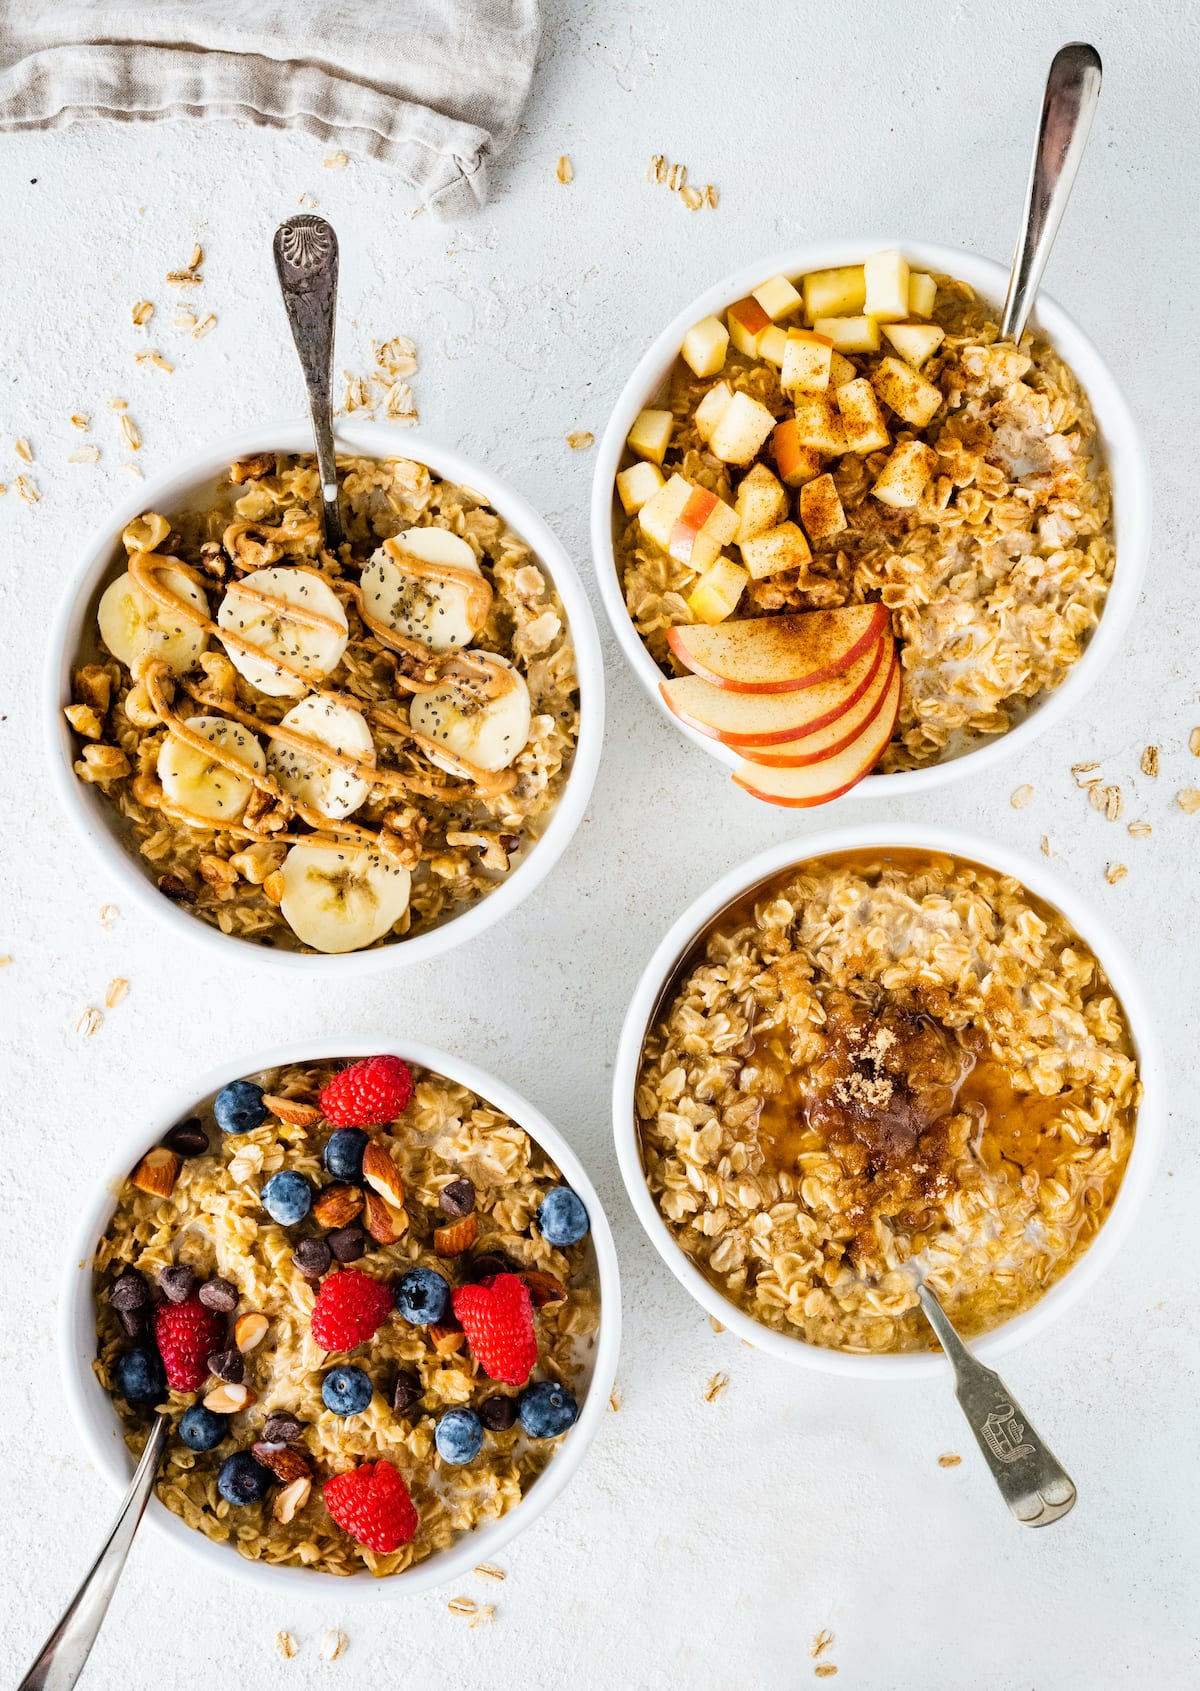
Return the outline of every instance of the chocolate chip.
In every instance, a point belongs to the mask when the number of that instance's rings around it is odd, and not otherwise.
[[[129,1338],[139,1338],[143,1332],[146,1309],[134,1309],[116,1308],[117,1318],[123,1330]]]
[[[480,1406],[478,1411],[479,1417],[485,1427],[493,1431],[505,1431],[512,1427],[516,1418],[517,1408],[515,1399],[501,1395],[496,1395],[485,1400]]]
[[[454,1217],[465,1217],[473,1213],[476,1205],[476,1190],[470,1179],[464,1177],[456,1180],[443,1189],[439,1196],[439,1206],[447,1214]]]
[[[137,1311],[145,1306],[149,1299],[149,1289],[144,1275],[134,1267],[126,1266],[114,1281],[108,1290],[108,1301],[113,1308],[129,1312]]]
[[[239,1295],[235,1286],[229,1280],[219,1277],[214,1277],[201,1285],[198,1293],[200,1300],[206,1307],[222,1313],[228,1313],[235,1309]]]
[[[327,1242],[334,1258],[341,1263],[356,1261],[364,1255],[366,1247],[366,1238],[364,1230],[357,1226],[349,1226],[330,1233],[327,1237]]]
[[[170,901],[192,904],[196,902],[196,894],[181,878],[173,874],[167,874],[159,878],[158,885],[159,889]]]
[[[331,1245],[323,1238],[310,1237],[299,1240],[292,1255],[292,1262],[307,1279],[318,1278],[329,1269],[332,1259]]]
[[[196,1275],[190,1267],[184,1264],[165,1267],[159,1274],[159,1285],[165,1296],[172,1303],[181,1304],[191,1296],[196,1286]]]
[[[473,1257],[463,1267],[463,1278],[469,1281],[479,1281],[499,1274],[515,1272],[514,1265],[502,1252],[486,1252]]]
[[[393,1400],[393,1407],[396,1413],[403,1414],[423,1399],[424,1393],[418,1376],[412,1371],[402,1370],[397,1377]]]
[[[498,837],[501,848],[508,856],[513,854],[520,848],[521,840],[520,835],[502,834]]]
[[[191,1157],[204,1154],[209,1148],[209,1139],[208,1134],[198,1118],[191,1118],[174,1127],[166,1134],[164,1143],[182,1157]]]
[[[294,1416],[285,1412],[277,1412],[267,1417],[262,1430],[262,1437],[265,1442],[279,1444],[291,1444],[299,1439],[303,1431],[303,1424]]]
[[[171,556],[179,555],[183,542],[183,536],[178,530],[171,530],[164,540],[160,541],[156,549],[159,554]]]
[[[241,1384],[244,1379],[245,1367],[243,1355],[235,1348],[209,1354],[206,1365],[212,1375],[231,1384]]]

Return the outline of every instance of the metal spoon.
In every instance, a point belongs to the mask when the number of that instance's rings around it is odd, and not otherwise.
[[[104,1619],[153,1486],[170,1431],[170,1422],[164,1416],[158,1416],[108,1539],[59,1622],[15,1691],[70,1691],[81,1674]]]
[[[1055,55],[1048,74],[1024,208],[1021,233],[1016,248],[1002,322],[1002,338],[1020,342],[1077,174],[1098,101],[1102,77],[1101,60],[1094,46],[1077,42],[1064,45]]]
[[[1066,1515],[1076,1503],[1076,1486],[1035,1430],[999,1376],[972,1357],[929,1287],[922,1282],[917,1289],[922,1309],[954,1369],[956,1397],[1003,1498],[1016,1519],[1026,1526],[1044,1526]]]
[[[273,243],[275,265],[283,300],[305,381],[314,432],[323,503],[326,546],[335,551],[345,539],[339,505],[332,418],[331,393],[339,248],[333,226],[318,216],[303,214],[287,219],[276,231]]]

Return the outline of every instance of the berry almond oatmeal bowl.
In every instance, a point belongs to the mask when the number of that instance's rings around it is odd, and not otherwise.
[[[525,500],[458,455],[381,424],[351,424],[338,432],[341,501],[349,540],[337,556],[323,546],[318,475],[302,427],[266,427],[219,444],[130,502],[89,548],[54,630],[47,680],[52,766],[67,809],[132,895],[190,938],[252,961],[351,974],[435,955],[495,922],[548,874],[582,818],[597,768],[604,720],[600,645],[585,594],[562,547]]]
[[[67,1394],[93,1460],[115,1487],[124,1488],[157,1409],[173,1424],[148,1518],[214,1566],[284,1586],[336,1575],[352,1593],[427,1589],[477,1566],[539,1514],[568,1483],[607,1409],[619,1343],[619,1286],[612,1238],[595,1192],[569,1147],[538,1112],[502,1084],[447,1055],[418,1046],[379,1056],[350,1040],[262,1054],[243,1069],[209,1075],[167,1104],[156,1140],[142,1135],[83,1225],[64,1288],[62,1342]]]
[[[592,538],[602,596],[620,646],[649,693],[687,737],[731,768],[739,787],[775,805],[810,808],[850,792],[883,798],[907,795],[987,767],[1021,747],[1071,708],[1118,649],[1141,588],[1150,538],[1150,477],[1136,424],[1102,357],[1066,314],[1043,294],[1020,347],[1001,341],[998,328],[1008,272],[988,259],[926,243],[850,242],[797,248],[713,286],[659,334],[625,386],[601,443],[593,485]]]
[[[1120,945],[1091,910],[1058,876],[1002,847],[942,828],[841,829],[773,849],[730,873],[682,915],[646,966],[622,1030],[614,1084],[614,1133],[624,1181],[644,1228],[672,1271],[703,1307],[747,1341],[787,1361],[863,1378],[901,1378],[943,1367],[916,1298],[923,1279],[979,1354],[990,1357],[1038,1333],[1095,1282],[1124,1238],[1149,1187],[1162,1137],[1162,1069],[1150,1010]]]

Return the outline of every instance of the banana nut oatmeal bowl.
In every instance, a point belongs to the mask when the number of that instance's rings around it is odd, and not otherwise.
[[[1141,1045],[1101,963],[1070,920],[1011,875],[930,847],[857,844],[797,862],[795,848],[696,928],[675,967],[656,958],[643,1006],[628,1028],[628,1074],[616,1108],[633,1106],[635,1142],[622,1166],[642,1209],[649,1198],[669,1237],[719,1297],[774,1335],[859,1357],[934,1350],[937,1344],[919,1309],[916,1286],[925,1279],[962,1335],[986,1335],[1028,1313],[1086,1256],[1114,1208],[1131,1159],[1142,1096]]]
[[[450,454],[430,451],[429,460],[349,450],[340,442],[339,481],[347,540],[336,554],[323,545],[319,476],[309,452],[259,449],[215,464],[213,476],[180,482],[121,529],[121,567],[104,560],[67,643],[70,702],[61,706],[74,741],[72,810],[99,807],[145,892],[222,935],[277,953],[351,953],[429,938],[502,890],[508,909],[559,852],[587,794],[562,805],[582,740],[580,672],[589,672],[592,628],[579,629],[579,586],[558,544],[516,497],[481,475],[487,494],[435,466],[470,469]],[[391,437],[361,427],[352,438],[393,446]],[[596,756],[588,746],[580,770],[586,784]]]
[[[339,1575],[400,1573],[446,1552],[514,1511],[584,1431],[575,1427],[592,1389],[602,1389],[600,1267],[607,1231],[589,1186],[566,1182],[557,1162],[514,1119],[467,1085],[391,1054],[353,1061],[291,1062],[227,1082],[144,1154],[120,1188],[91,1265],[94,1373],[116,1410],[129,1451],[141,1450],[156,1410],[171,1420],[171,1434],[156,1486],[159,1501],[188,1527],[260,1564]]]

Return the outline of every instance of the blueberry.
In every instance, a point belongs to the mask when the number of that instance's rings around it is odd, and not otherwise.
[[[239,1134],[255,1130],[266,1119],[268,1112],[263,1102],[263,1088],[245,1080],[237,1080],[222,1088],[214,1100],[214,1115],[218,1126],[224,1133]]]
[[[280,1225],[289,1226],[299,1223],[310,1211],[312,1200],[312,1190],[306,1178],[293,1170],[283,1170],[271,1176],[262,1189],[262,1202],[271,1218]]]
[[[322,1396],[325,1406],[334,1413],[344,1417],[362,1413],[368,1406],[374,1393],[371,1379],[362,1369],[352,1366],[340,1366],[326,1374],[322,1383]]]
[[[131,1404],[153,1402],[166,1394],[166,1384],[161,1359],[156,1351],[145,1347],[138,1347],[122,1353],[114,1368],[115,1390]]]
[[[217,1485],[221,1496],[230,1503],[238,1506],[261,1501],[272,1482],[272,1474],[248,1452],[242,1451],[229,1456],[222,1464],[218,1472]]]
[[[523,1429],[529,1437],[539,1439],[555,1438],[565,1432],[577,1419],[578,1406],[574,1397],[564,1386],[552,1381],[542,1381],[529,1386],[522,1392],[518,1401],[518,1415]]]
[[[179,1434],[185,1444],[194,1451],[204,1451],[214,1448],[227,1435],[227,1417],[215,1413],[200,1405],[195,1405],[184,1413],[178,1425]]]
[[[424,1267],[415,1267],[404,1274],[396,1287],[395,1298],[398,1311],[407,1322],[417,1327],[439,1322],[444,1318],[450,1303],[450,1287],[445,1278],[434,1270]]]
[[[360,1128],[349,1127],[335,1131],[325,1145],[322,1158],[325,1168],[335,1179],[356,1182],[361,1179],[363,1155],[370,1136]]]
[[[438,1451],[445,1462],[462,1466],[472,1461],[479,1452],[483,1439],[483,1427],[475,1411],[463,1408],[452,1408],[440,1417],[436,1427],[435,1438]]]
[[[544,1239],[554,1247],[572,1246],[586,1236],[590,1226],[586,1208],[575,1192],[568,1187],[562,1186],[550,1189],[537,1211],[536,1221]]]

